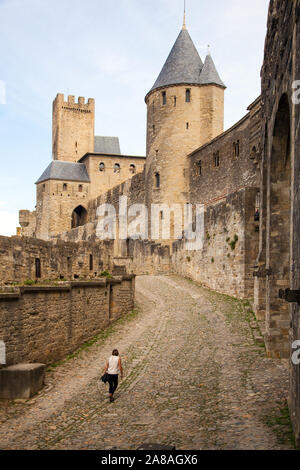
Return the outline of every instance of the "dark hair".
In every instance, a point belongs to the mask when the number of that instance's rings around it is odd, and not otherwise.
[[[119,356],[119,353],[117,349],[114,349],[112,353],[113,356]]]

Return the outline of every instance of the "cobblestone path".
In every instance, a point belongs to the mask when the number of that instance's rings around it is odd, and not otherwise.
[[[292,449],[289,424],[285,416],[288,385],[287,362],[267,359],[264,348],[255,342],[252,331],[257,331],[250,314],[241,302],[206,290],[187,280],[174,276],[144,276],[137,278],[137,301],[139,313],[114,325],[107,335],[78,355],[47,373],[46,386],[40,394],[28,401],[0,402],[0,449],[135,449],[143,443],[173,444],[178,449]],[[114,347],[119,347],[124,362],[125,376],[116,394],[116,400],[112,405],[108,402],[106,386],[99,384],[104,362]]]

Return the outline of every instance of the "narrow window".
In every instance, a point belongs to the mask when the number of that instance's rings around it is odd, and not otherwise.
[[[255,207],[255,213],[254,220],[255,222],[259,222],[260,220],[260,192],[258,192],[256,196]]]
[[[190,89],[186,89],[186,101],[187,103],[191,101],[191,91]]]
[[[177,103],[177,99],[175,95],[174,97],[174,107],[176,107]]]
[[[114,166],[114,173],[120,173],[120,164],[116,163]]]
[[[201,176],[202,174],[202,161],[198,161],[197,164],[197,176]]]
[[[189,128],[189,123],[187,121],[186,126],[187,131]]]
[[[166,105],[167,100],[166,99],[166,93],[164,90],[162,93],[162,104],[165,105]]]
[[[214,165],[216,168],[220,166],[220,158],[219,151],[215,153],[214,154]]]
[[[102,161],[99,165],[99,170],[100,172],[104,172],[105,170],[105,165]]]
[[[163,220],[164,218],[164,212],[162,211],[160,211],[160,219]]]
[[[239,140],[236,142],[234,142],[233,147],[233,154],[234,158],[235,158],[239,157],[240,151],[240,144]]]
[[[45,192],[45,185],[44,183],[42,188],[43,192]]]
[[[160,188],[160,175],[161,174],[157,173],[155,175],[155,186],[156,188]]]
[[[34,277],[38,278],[41,278],[41,263],[39,258],[36,258],[35,261],[35,272],[36,276]]]
[[[93,269],[93,255],[90,255],[89,258],[89,268],[91,272]]]
[[[79,185],[78,190],[79,192],[83,192],[83,186],[81,185]]]
[[[154,136],[155,134],[155,126],[154,124],[152,128],[153,134]]]
[[[133,174],[137,173],[136,172],[136,168],[134,164],[131,164],[130,167],[130,172]]]
[[[65,182],[63,185],[63,191],[67,191],[67,185]]]

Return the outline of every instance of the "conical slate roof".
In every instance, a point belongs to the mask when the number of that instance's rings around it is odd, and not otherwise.
[[[198,82],[202,85],[211,84],[215,84],[220,86],[226,88],[225,84],[223,82],[220,77],[210,54],[208,54],[205,60],[203,68],[200,77],[200,82]]]
[[[187,30],[183,28],[180,33],[155,83],[150,92],[158,88],[171,85],[184,84],[200,84],[200,74],[203,67],[203,63],[193,42]]]

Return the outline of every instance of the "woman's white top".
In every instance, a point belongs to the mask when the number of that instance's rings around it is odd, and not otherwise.
[[[107,373],[112,375],[116,375],[120,373],[119,366],[119,356],[111,356],[109,359],[109,366],[107,372]]]

